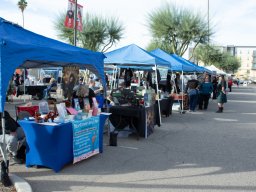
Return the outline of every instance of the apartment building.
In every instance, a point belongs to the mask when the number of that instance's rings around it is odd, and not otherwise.
[[[256,46],[240,46],[228,45],[227,47],[223,47],[223,51],[226,51],[232,55],[236,57],[240,60],[241,64],[240,69],[239,67],[238,71],[234,74],[238,77],[242,79],[251,80],[256,80]]]

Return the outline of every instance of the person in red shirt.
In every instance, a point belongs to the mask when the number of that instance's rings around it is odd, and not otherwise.
[[[233,83],[232,78],[229,78],[228,82],[228,86],[230,93],[232,91],[232,87]]]

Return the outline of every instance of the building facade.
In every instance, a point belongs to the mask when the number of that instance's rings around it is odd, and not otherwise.
[[[230,46],[228,45],[227,47],[223,47],[223,50],[226,51],[232,55],[236,57],[240,60],[241,65],[235,75],[240,78],[242,79],[249,80],[256,80],[256,46]]]

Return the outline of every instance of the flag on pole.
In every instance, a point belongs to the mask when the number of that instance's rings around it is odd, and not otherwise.
[[[73,0],[68,0],[68,9],[66,15],[65,21],[64,23],[65,27],[70,28],[74,28],[75,8],[75,1]],[[83,26],[82,22],[82,18],[83,6],[79,4],[77,4],[77,15],[76,28],[77,30],[82,31]]]
[[[75,2],[71,0],[69,0],[68,3],[68,8],[66,16],[64,25],[66,26],[64,27],[70,28],[74,28],[74,18],[75,6]]]
[[[81,33],[83,29],[82,17],[83,13],[83,6],[82,6],[79,4],[77,4],[77,21],[76,25],[77,31],[78,29]]]

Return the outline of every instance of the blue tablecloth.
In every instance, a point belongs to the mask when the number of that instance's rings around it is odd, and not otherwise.
[[[53,125],[49,125],[39,124],[31,121],[22,120],[18,122],[25,132],[27,144],[26,155],[26,167],[37,165],[48,167],[52,169],[56,172],[60,171],[63,166],[73,161],[73,132],[71,123],[64,123],[52,126]],[[102,154],[103,150],[103,131],[104,125],[108,115],[104,115],[100,114],[99,139],[99,150]]]

